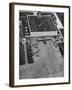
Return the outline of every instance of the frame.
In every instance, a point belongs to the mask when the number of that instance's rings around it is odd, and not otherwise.
[[[10,55],[9,59],[9,86],[12,87],[20,87],[25,86],[23,87],[30,86],[38,86],[51,85],[70,84],[70,6],[55,5],[37,4],[19,3],[10,3],[9,6],[10,17],[9,18],[10,22],[9,27],[10,25],[9,38],[9,51]]]

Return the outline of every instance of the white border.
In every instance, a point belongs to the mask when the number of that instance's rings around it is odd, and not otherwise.
[[[51,83],[58,83],[62,82],[60,83],[64,82],[68,82],[68,74],[69,72],[68,73],[69,67],[69,60],[68,62],[69,58],[69,54],[68,56],[69,47],[68,49],[69,45],[68,43],[69,37],[69,20],[68,16],[69,18],[68,11],[69,13],[68,9],[69,10],[68,8],[63,8],[55,7],[57,8],[53,7],[49,7],[37,6],[30,6],[24,5],[26,6],[22,5],[24,6],[20,5],[15,5],[14,8],[14,18],[15,16],[14,23],[15,24],[14,31],[14,38],[15,36],[14,45],[14,53],[15,51],[14,55],[15,53],[14,57],[15,55],[14,60],[14,85],[23,85],[38,84],[42,84],[46,83],[44,84]],[[19,80],[19,10],[24,10],[39,11],[43,11],[58,12],[63,12],[64,14],[64,77],[53,78],[49,78],[37,79],[25,79]]]

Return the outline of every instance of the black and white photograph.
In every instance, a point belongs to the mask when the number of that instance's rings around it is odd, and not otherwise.
[[[35,11],[37,12],[33,11],[35,12],[27,11],[20,11],[19,14],[19,79],[26,79],[37,78],[41,78],[58,77],[63,77],[64,75],[64,13],[45,12]]]
[[[20,86],[29,86],[48,85],[65,84],[69,84],[70,82],[70,43],[70,7],[68,6],[52,5],[34,4],[13,3],[12,3],[10,5],[10,85],[11,87]]]

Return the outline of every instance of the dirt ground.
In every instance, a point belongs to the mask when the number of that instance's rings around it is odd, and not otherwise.
[[[62,57],[58,47],[55,47],[52,42],[46,42],[46,44],[42,43],[44,42],[39,42],[39,46],[40,52],[39,57],[34,56],[33,59],[34,57],[34,63],[32,64],[20,65],[19,70],[20,68],[19,73],[19,78],[21,79],[25,79],[38,78],[42,78],[57,77],[63,77],[64,75],[64,63],[63,59],[64,61],[63,57]]]

